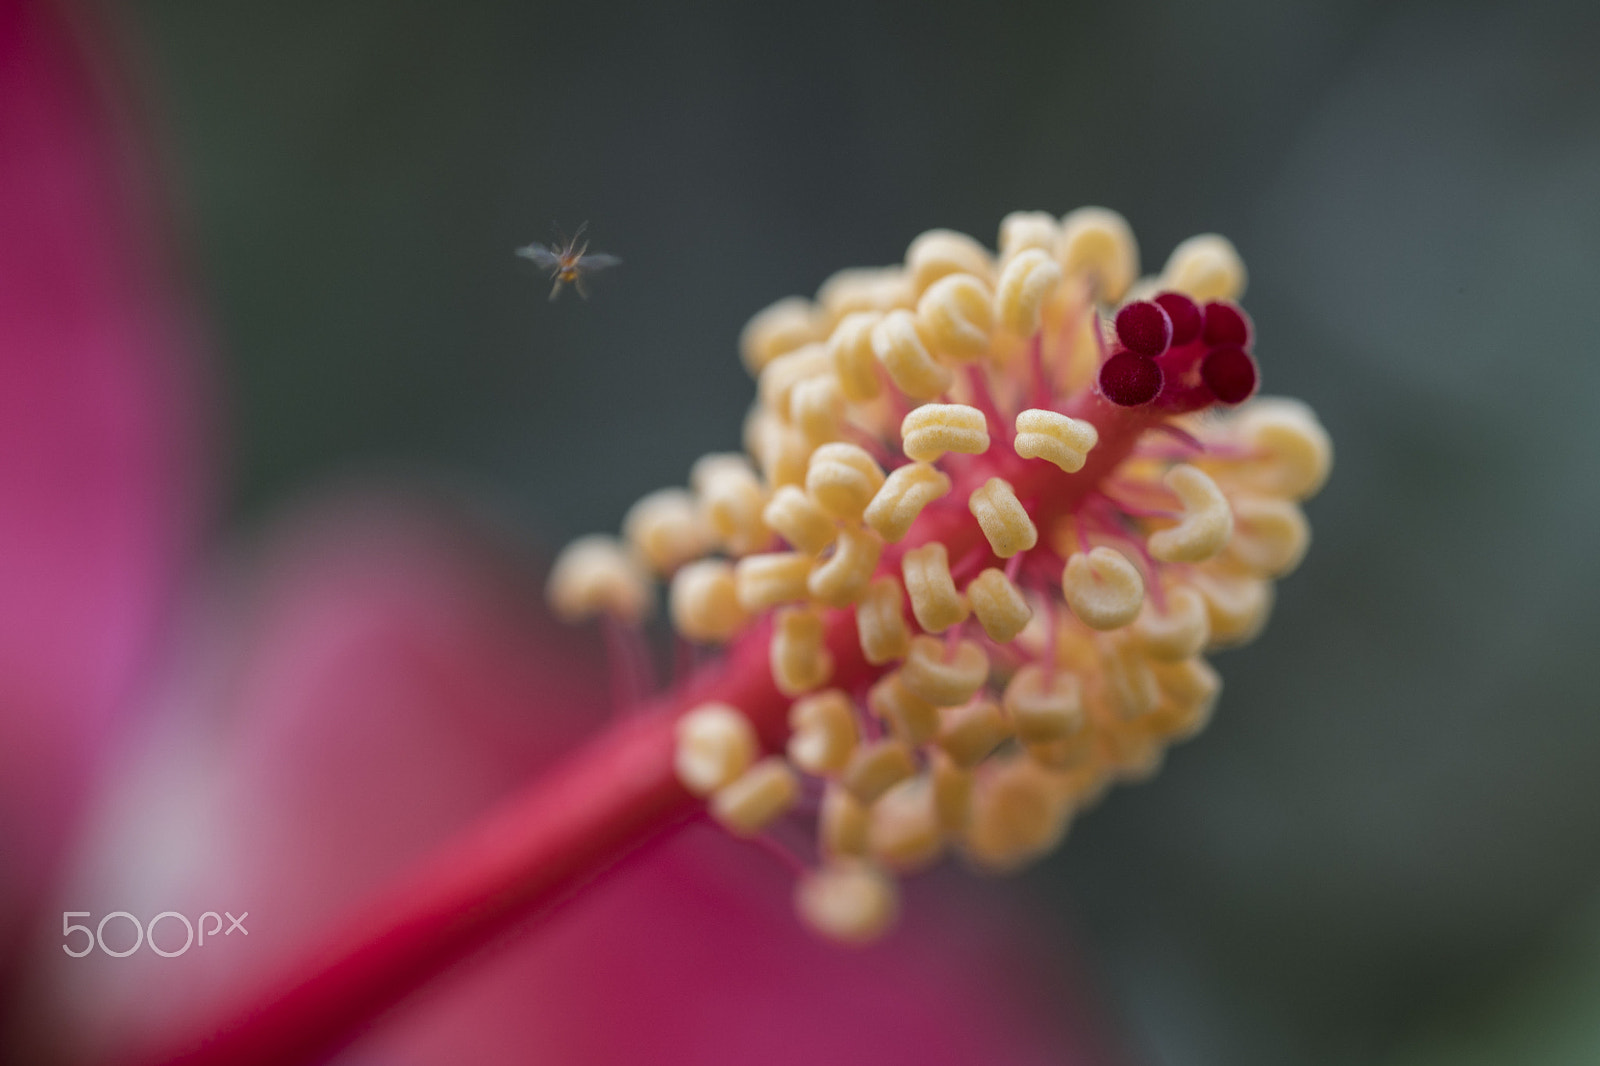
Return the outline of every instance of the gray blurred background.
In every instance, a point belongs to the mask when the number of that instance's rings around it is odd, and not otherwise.
[[[1216,723],[1148,785],[1115,793],[1026,885],[1074,931],[1142,1060],[1159,1064],[1600,1062],[1600,704],[1593,678],[1600,604],[1600,431],[1593,295],[1600,289],[1600,19],[1592,5],[1271,2],[880,6],[855,0],[776,6],[366,2],[251,4],[161,0],[124,13],[165,129],[224,363],[231,438],[229,521],[241,530],[338,475],[424,470],[495,500],[541,546],[614,525],[637,495],[683,477],[697,455],[734,446],[752,387],[736,361],[735,336],[750,313],[847,265],[892,262],[921,229],[949,225],[991,242],[1006,211],[1107,204],[1130,218],[1152,267],[1184,236],[1212,229],[1232,236],[1247,261],[1266,389],[1312,402],[1337,441],[1334,479],[1310,508],[1316,543],[1258,644],[1221,658],[1228,689]],[[511,249],[588,219],[596,247],[624,258],[588,301],[545,302],[546,282]]]

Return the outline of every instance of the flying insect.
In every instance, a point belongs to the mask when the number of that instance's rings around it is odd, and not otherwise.
[[[582,237],[587,227],[587,221],[569,238],[565,237],[557,227],[558,242],[550,244],[534,243],[516,250],[517,255],[530,260],[554,280],[549,299],[555,301],[565,284],[571,284],[582,298],[587,299],[586,277],[600,270],[621,264],[619,257],[603,253],[588,253],[589,242]]]

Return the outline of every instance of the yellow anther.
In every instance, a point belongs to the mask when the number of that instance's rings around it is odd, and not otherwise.
[[[1043,766],[1061,770],[1087,772],[1093,769],[1099,761],[1099,746],[1097,738],[1101,729],[1085,727],[1053,741],[1024,745],[1028,755]]]
[[[682,489],[669,488],[653,492],[643,497],[630,508],[623,520],[624,536],[639,556],[657,573],[666,573],[703,554],[709,545],[710,537],[691,494]]]
[[[1030,248],[1022,251],[1009,261],[1001,275],[995,291],[994,304],[995,317],[1002,328],[1019,337],[1029,338],[1039,329],[1044,307],[1063,280],[1063,272],[1048,250]]]
[[[989,657],[978,643],[968,640],[960,640],[951,656],[947,657],[945,642],[926,636],[914,637],[907,658],[899,673],[903,683],[910,692],[937,706],[945,707],[959,705],[972,698],[988,679]]]
[[[906,253],[905,262],[912,290],[918,297],[935,282],[948,275],[962,273],[973,275],[986,282],[991,281],[994,275],[993,262],[987,250],[977,241],[968,235],[945,229],[935,229],[924,232],[912,241]]]
[[[935,807],[940,827],[946,834],[959,834],[965,827],[970,815],[973,775],[972,771],[959,765],[943,750],[933,749],[929,754],[929,758]]]
[[[993,297],[987,284],[970,274],[959,273],[945,276],[931,284],[921,296],[917,305],[917,317],[932,349],[941,356],[958,361],[973,361],[987,352],[994,329]]]
[[[990,442],[985,415],[978,409],[967,405],[930,403],[919,406],[906,414],[901,425],[903,449],[908,458],[923,462],[931,462],[946,453],[981,454],[988,449]]]
[[[827,513],[835,518],[853,522],[860,520],[866,507],[884,483],[884,474],[871,455],[858,445],[840,442],[821,445],[812,455],[806,477],[806,489],[813,500]]]
[[[763,368],[758,379],[758,395],[763,407],[787,419],[791,412],[790,402],[793,391],[800,383],[813,378],[834,376],[832,358],[826,346],[820,343],[811,343],[777,357]]]
[[[1309,544],[1310,530],[1304,515],[1297,505],[1287,500],[1239,495],[1232,500],[1235,519],[1235,532],[1229,543],[1229,555],[1257,575],[1274,578],[1284,576],[1298,566]]]
[[[1139,273],[1138,248],[1130,227],[1120,213],[1101,207],[1083,207],[1063,216],[1061,235],[1058,242],[1058,259],[1067,278],[1082,278],[1088,282],[1092,298],[1103,303],[1117,304]]]
[[[888,674],[873,685],[868,694],[867,703],[873,714],[890,725],[895,735],[911,746],[919,746],[933,737],[938,732],[940,721],[938,707],[913,693],[904,683],[898,670]]]
[[[836,272],[824,281],[817,291],[816,301],[829,320],[836,323],[854,312],[885,312],[892,309],[911,307],[915,302],[908,277],[900,265],[885,267],[866,267],[846,268]]]
[[[1156,609],[1153,600],[1147,599],[1133,627],[1134,636],[1149,655],[1160,660],[1179,660],[1198,654],[1207,644],[1210,632],[1206,605],[1200,594],[1188,586],[1175,586],[1166,592],[1164,612]]]
[[[691,467],[690,482],[699,500],[703,515],[717,537],[732,553],[741,554],[759,549],[770,535],[761,517],[765,499],[760,480],[744,456],[736,454],[712,454],[703,457]]]
[[[891,472],[864,512],[863,519],[887,541],[894,542],[903,538],[927,504],[947,494],[952,489],[949,477],[930,464],[914,462],[898,467]]]
[[[1154,711],[1161,701],[1161,692],[1145,652],[1137,643],[1123,640],[1108,648],[1104,661],[1104,671],[1107,683],[1106,691],[1115,710],[1124,719],[1137,719]]]
[[[802,485],[812,449],[799,429],[787,423],[758,403],[753,406],[744,426],[744,441],[747,451],[756,461],[769,486]]]
[[[844,407],[844,401],[836,375],[830,374],[801,380],[790,391],[790,420],[812,446],[838,439]]]
[[[864,944],[876,940],[892,927],[898,914],[898,891],[892,878],[864,863],[832,864],[807,875],[796,884],[795,905],[801,920],[814,931],[830,940],[846,944]]]
[[[769,651],[770,667],[775,684],[784,695],[793,697],[822,686],[832,674],[833,665],[832,654],[825,648],[823,617],[815,608],[788,607],[778,610]]]
[[[698,796],[706,796],[729,784],[742,775],[754,762],[759,750],[758,740],[749,720],[735,708],[725,703],[713,702],[700,705],[682,716],[675,725],[676,743],[674,762],[677,777],[687,790]]]
[[[1029,663],[1018,670],[1004,690],[1004,704],[1014,723],[1018,738],[1026,744],[1049,743],[1071,735],[1082,727],[1083,719],[1081,688],[1076,676],[1060,669],[1048,671],[1041,664]]]
[[[1270,581],[1245,575],[1197,572],[1192,575],[1193,584],[1206,603],[1210,632],[1209,648],[1216,649],[1239,646],[1253,640],[1265,625],[1274,601],[1273,587]]]
[[[709,805],[710,813],[729,831],[742,836],[754,835],[790,809],[799,797],[799,781],[794,771],[783,758],[774,756],[761,760],[732,782],[719,789],[712,795]]]
[[[1002,263],[1008,263],[1024,251],[1039,250],[1053,257],[1060,234],[1060,225],[1053,215],[1040,211],[1016,211],[1005,216],[1000,223],[998,239],[999,255]]]
[[[922,869],[938,858],[943,846],[943,833],[931,778],[920,773],[893,786],[872,806],[869,816],[869,851],[876,860],[896,871],[907,873]]]
[[[1074,614],[1089,627],[1099,630],[1110,630],[1126,625],[1137,617],[1144,598],[1144,584],[1138,569],[1117,550],[1102,546],[1085,553],[1079,552],[1070,556],[1063,572],[1062,585],[1064,598]]]
[[[1147,721],[1121,722],[1100,732],[1102,759],[1110,775],[1117,781],[1135,783],[1149,780],[1161,768],[1165,750],[1164,742],[1150,732]]]
[[[734,569],[739,604],[746,612],[757,613],[782,604],[803,601],[808,598],[807,580],[814,560],[800,551],[749,555],[739,560]]]
[[[686,564],[675,573],[670,588],[670,612],[674,626],[685,639],[700,643],[720,643],[729,640],[746,623],[747,615],[739,600],[734,567],[722,559],[707,559]]]
[[[848,696],[840,690],[832,689],[801,698],[791,705],[788,717],[791,733],[787,746],[788,759],[798,768],[813,775],[835,775],[843,771],[858,741],[858,733],[854,707]]]
[[[897,388],[911,398],[930,401],[946,391],[954,381],[953,370],[935,360],[921,334],[915,316],[907,310],[894,310],[874,325],[870,337],[874,354]]]
[[[850,758],[841,781],[860,802],[869,805],[877,800],[889,787],[915,774],[916,764],[910,748],[898,739],[881,739],[857,747]]]
[[[990,639],[998,643],[1008,643],[1021,633],[1032,617],[1032,609],[1016,586],[998,568],[987,568],[968,584],[965,594],[974,614]]]
[[[970,610],[965,598],[958,592],[950,575],[947,550],[941,542],[932,541],[922,546],[906,552],[902,558],[902,571],[905,589],[911,603],[913,614],[921,628],[930,633],[940,633],[965,620]]]
[[[810,595],[817,601],[830,607],[843,607],[856,603],[865,594],[881,554],[883,543],[876,533],[865,527],[844,527],[839,532],[834,552],[829,558],[816,562],[810,572],[807,584]]]
[[[831,856],[865,856],[867,846],[868,808],[848,789],[837,783],[830,782],[824,792],[818,816],[819,842],[824,853]]]
[[[1294,400],[1270,398],[1253,401],[1240,412],[1237,424],[1244,444],[1262,453],[1261,459],[1244,465],[1245,486],[1267,493],[1302,500],[1314,495],[1326,481],[1332,462],[1332,447],[1328,435],[1309,408]]]
[[[899,581],[891,575],[885,575],[872,580],[856,609],[856,625],[864,657],[871,665],[881,665],[903,657],[909,649],[910,631],[904,617],[902,606],[902,591]]]
[[[785,485],[776,490],[764,509],[763,518],[766,524],[786,540],[795,550],[815,556],[833,542],[837,531],[832,519],[800,488],[794,485]]]
[[[1040,458],[1052,463],[1065,472],[1074,474],[1084,466],[1088,452],[1098,443],[1098,434],[1092,423],[1043,409],[1028,409],[1018,413],[1015,424],[1017,433],[1014,443],[1016,454],[1024,459]]]
[[[1162,735],[1178,740],[1187,739],[1205,727],[1221,690],[1221,678],[1205,660],[1198,656],[1173,663],[1152,663],[1151,667],[1165,698],[1150,720],[1152,727],[1158,729]]]
[[[1146,542],[1152,557],[1165,562],[1198,562],[1212,557],[1225,547],[1233,531],[1233,513],[1226,498],[1212,479],[1197,467],[1187,464],[1177,464],[1168,471],[1163,480],[1183,503],[1184,515],[1178,525],[1152,533]]]
[[[883,315],[876,312],[857,312],[845,316],[834,329],[828,341],[828,348],[842,394],[848,401],[860,403],[875,398],[881,391],[877,368],[877,358],[872,346],[871,331]]]
[[[616,538],[599,534],[582,537],[568,544],[557,557],[549,575],[546,591],[548,601],[556,614],[569,622],[607,613],[629,623],[637,623],[651,610],[653,585],[643,567]]]
[[[971,814],[964,841],[969,854],[980,863],[996,870],[1012,870],[1052,848],[1066,831],[1072,808],[1058,777],[1031,759],[1018,756],[999,765],[994,772],[977,776],[972,797]]]
[[[1017,498],[1011,483],[1001,478],[993,477],[970,495],[968,505],[995,554],[1001,558],[1007,558],[1035,547],[1038,539],[1038,532],[1028,513]]]
[[[808,343],[822,339],[822,326],[810,301],[793,295],[778,301],[753,316],[741,332],[739,343],[741,357],[748,371],[754,376],[775,358]]]
[[[1161,287],[1183,293],[1198,301],[1221,299],[1237,300],[1244,292],[1247,281],[1246,269],[1233,244],[1218,234],[1201,234],[1183,241],[1174,249],[1161,273]]]
[[[1001,744],[1012,736],[1012,726],[993,699],[978,698],[963,705],[942,709],[940,728],[934,742],[959,766],[970,768],[979,764]]]

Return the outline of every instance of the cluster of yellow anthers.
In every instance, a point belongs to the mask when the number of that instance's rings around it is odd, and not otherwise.
[[[1015,213],[1001,223],[998,255],[958,232],[933,230],[912,241],[903,265],[839,272],[811,299],[787,298],[755,316],[740,338],[743,360],[760,385],[745,428],[746,454],[707,455],[693,466],[689,487],[649,494],[626,515],[623,540],[585,537],[562,554],[550,581],[551,602],[569,618],[604,613],[637,623],[652,604],[651,574],[670,580],[670,620],[689,642],[760,648],[767,688],[745,688],[750,705],[715,699],[687,709],[677,723],[677,775],[737,835],[763,834],[784,813],[814,800],[818,823],[816,858],[796,887],[798,913],[816,930],[843,941],[869,940],[890,925],[897,907],[894,874],[918,870],[952,848],[983,868],[1012,869],[1048,850],[1110,783],[1151,775],[1167,747],[1205,725],[1221,685],[1202,653],[1251,640],[1272,606],[1272,581],[1297,566],[1309,539],[1299,502],[1318,490],[1330,469],[1331,444],[1310,410],[1295,401],[1250,399],[1257,383],[1249,320],[1237,306],[1245,269],[1228,241],[1210,234],[1181,243],[1158,276],[1139,279],[1137,246],[1123,218],[1103,208],[1067,214]]]

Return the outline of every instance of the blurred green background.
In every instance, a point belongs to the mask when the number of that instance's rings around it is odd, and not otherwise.
[[[1228,687],[1216,724],[1149,785],[1116,792],[1025,885],[1074,929],[1137,1053],[1151,1064],[1600,1062],[1600,704],[1591,672],[1600,644],[1600,425],[1593,307],[1600,287],[1600,18],[1592,4],[1154,2],[966,8],[943,4],[665,5],[367,2],[249,4],[159,0],[123,12],[166,136],[229,394],[229,522],[243,529],[331,478],[420,469],[492,499],[543,546],[616,523],[633,498],[684,476],[699,453],[733,447],[753,388],[735,359],[736,332],[753,311],[846,265],[894,262],[919,230],[949,225],[989,241],[1006,211],[1108,204],[1132,221],[1151,267],[1192,232],[1224,231],[1245,255],[1267,391],[1308,399],[1332,431],[1339,455],[1331,485],[1310,507],[1316,542],[1262,641],[1219,662]],[[624,257],[588,301],[545,302],[546,282],[511,249],[588,219],[597,248]]]

